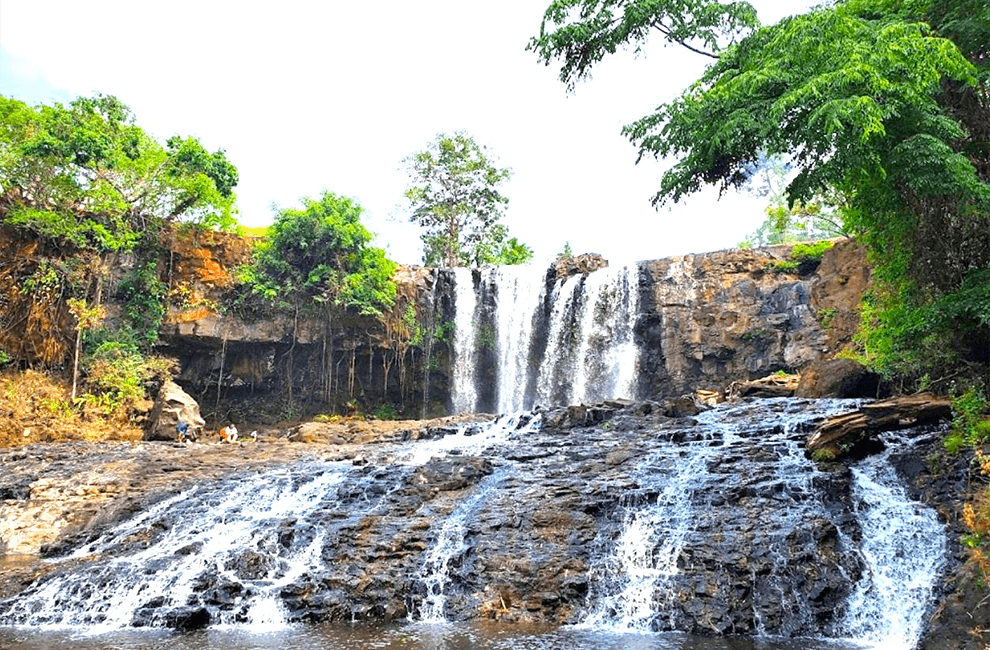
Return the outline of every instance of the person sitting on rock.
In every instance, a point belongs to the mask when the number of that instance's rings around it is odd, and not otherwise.
[[[196,436],[190,434],[189,425],[185,421],[179,420],[176,425],[177,439],[180,442],[185,442],[194,440]]]
[[[228,424],[219,431],[220,440],[221,442],[232,443],[237,442],[238,434],[236,427],[232,424]]]

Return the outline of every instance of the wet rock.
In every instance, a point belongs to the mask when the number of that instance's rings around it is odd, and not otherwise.
[[[870,372],[855,360],[840,358],[829,360],[818,360],[802,371],[800,382],[794,394],[799,397],[808,398],[875,398],[879,389],[879,376]]]
[[[823,459],[833,460],[848,456],[861,456],[878,446],[874,435],[879,432],[942,420],[951,418],[951,399],[924,393],[915,395],[894,398],[867,404],[854,411],[830,417],[820,424],[806,442],[806,447],[809,453]]]
[[[164,619],[165,626],[174,629],[186,631],[204,628],[210,624],[211,618],[210,612],[204,607],[184,607],[172,610],[166,613]]]

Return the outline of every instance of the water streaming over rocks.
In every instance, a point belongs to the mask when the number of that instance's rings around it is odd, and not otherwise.
[[[530,268],[503,267],[471,271],[463,269],[455,270],[455,333],[452,402],[455,412],[516,412],[540,405],[595,403],[607,398],[634,398],[637,392],[638,350],[633,333],[639,305],[638,267],[626,266],[560,278],[548,284]]]
[[[944,555],[946,536],[933,510],[909,499],[885,454],[845,467],[819,468],[804,456],[802,442],[816,422],[851,403],[777,399],[720,406],[690,419],[669,417],[661,405],[650,402],[606,404],[578,411],[546,410],[438,432],[435,439],[375,446],[355,462],[307,462],[195,486],[157,501],[139,514],[91,532],[42,579],[0,605],[2,625],[108,630],[135,626],[273,628],[297,621],[407,620],[460,621],[474,619],[575,625],[586,634],[674,631],[702,634],[852,639],[879,647],[911,649],[921,633]],[[920,429],[886,437],[888,453],[930,442],[931,433]]]

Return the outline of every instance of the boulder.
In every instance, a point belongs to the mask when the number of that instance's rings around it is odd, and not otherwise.
[[[832,460],[848,455],[857,456],[862,455],[878,445],[874,438],[875,433],[951,418],[951,400],[928,393],[898,397],[863,405],[857,410],[829,417],[820,424],[806,442],[806,450],[815,457]]]
[[[177,440],[177,424],[181,421],[186,423],[189,427],[189,432],[186,437],[191,440],[195,440],[202,432],[206,421],[201,417],[198,403],[178,385],[171,381],[167,381],[163,385],[157,397],[150,421],[150,425],[145,435],[144,440],[172,441]]]
[[[547,275],[547,280],[551,282],[557,279],[563,279],[573,275],[589,273],[604,268],[608,267],[608,261],[603,258],[600,254],[583,254],[577,256],[567,257],[563,257],[557,260],[549,269]]]
[[[864,366],[851,359],[840,358],[816,361],[803,371],[800,381],[794,394],[798,397],[807,398],[845,398],[876,397],[879,386],[879,376],[869,371]]]

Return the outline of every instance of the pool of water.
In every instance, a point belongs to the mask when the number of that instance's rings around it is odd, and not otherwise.
[[[298,625],[274,632],[250,632],[238,629],[209,629],[183,633],[161,630],[131,630],[95,635],[66,631],[46,631],[22,628],[0,628],[0,648],[14,650],[196,650],[202,649],[229,650],[374,650],[391,649],[414,650],[852,650],[863,646],[840,642],[808,639],[705,638],[678,633],[648,634],[621,634],[566,628],[547,629],[503,626],[482,623],[460,624],[413,624],[398,626],[332,625]]]

